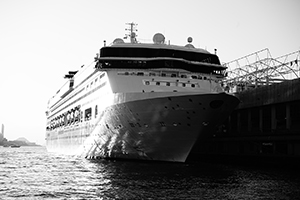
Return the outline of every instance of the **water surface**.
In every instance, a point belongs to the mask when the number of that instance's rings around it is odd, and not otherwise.
[[[189,164],[173,163],[159,163],[124,161],[101,160],[96,162],[79,157],[60,155],[47,152],[45,148],[41,147],[32,147],[8,148],[0,147],[0,199],[95,199],[300,199],[300,173],[295,169],[287,169],[264,167],[260,167],[240,165],[240,166],[226,164],[198,163]]]

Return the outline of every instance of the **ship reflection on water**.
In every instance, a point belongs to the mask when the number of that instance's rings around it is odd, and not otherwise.
[[[125,199],[297,199],[300,195],[300,176],[299,171],[265,167],[260,167],[240,165],[236,166],[232,165],[217,163],[192,163],[188,164],[178,163],[103,160],[95,161],[89,160],[79,157],[60,155],[52,153],[48,153],[44,148],[38,147],[26,147],[17,149],[5,148],[0,148],[0,196],[4,199]]]

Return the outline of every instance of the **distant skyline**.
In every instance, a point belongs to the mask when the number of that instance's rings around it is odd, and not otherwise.
[[[65,82],[62,76],[69,71],[76,70],[83,64],[90,64],[96,54],[103,45],[105,39],[109,45],[115,38],[123,38],[125,34],[125,23],[134,22],[138,24],[137,39],[142,42],[151,42],[154,34],[158,32],[162,33],[171,44],[186,45],[188,37],[192,37],[194,47],[206,49],[213,53],[215,48],[222,64],[268,47],[273,57],[281,56],[300,49],[300,11],[300,0],[220,0],[204,1],[200,0],[170,1],[154,0],[150,1],[140,0],[129,1],[98,0],[0,0],[0,123],[5,124],[5,136],[9,141],[23,136],[30,141],[40,144],[45,144],[46,117],[45,113],[48,99],[56,93]]]
[[[1,124],[0,122],[0,143],[4,138],[4,124]]]

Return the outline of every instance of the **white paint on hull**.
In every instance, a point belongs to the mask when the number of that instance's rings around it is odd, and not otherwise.
[[[47,140],[47,146],[49,150],[67,154],[80,154],[83,156],[93,158],[111,158],[134,159],[184,162],[189,154],[196,141],[206,134],[202,131],[208,127],[213,127],[224,120],[237,104],[238,100],[234,97],[225,93],[215,94],[207,94],[181,95],[175,92],[176,96],[164,96],[167,94],[159,94],[152,93],[153,98],[149,98],[149,94],[142,93],[130,94],[124,94],[120,93],[113,96],[114,104],[103,109],[98,118],[86,123],[67,128],[63,132],[57,139],[51,139]],[[211,108],[211,101],[224,102],[218,108]]]

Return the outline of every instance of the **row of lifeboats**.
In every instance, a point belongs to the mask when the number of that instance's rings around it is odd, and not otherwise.
[[[61,127],[65,127],[73,124],[78,123],[81,121],[82,121],[83,115],[82,111],[80,110],[80,106],[77,106],[67,111],[62,114],[61,114],[50,121],[49,126],[48,124],[47,129],[53,130]]]

